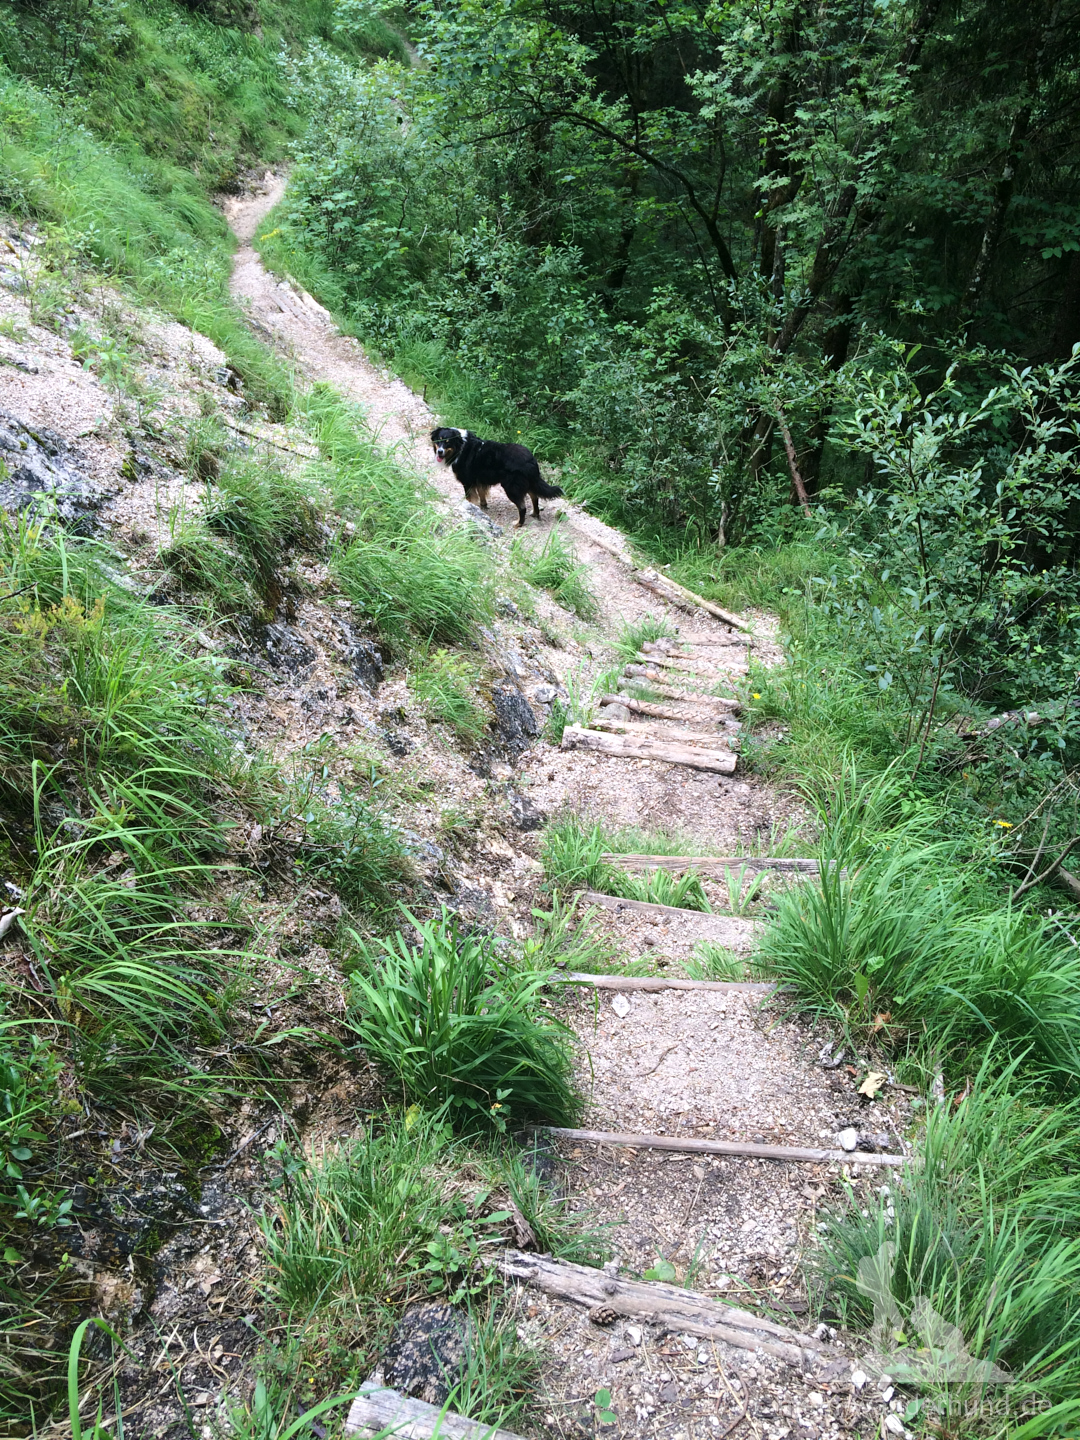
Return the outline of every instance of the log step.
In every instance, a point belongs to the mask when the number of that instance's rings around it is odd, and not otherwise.
[[[583,749],[618,758],[652,760],[684,765],[693,768],[723,774],[732,774],[736,767],[736,757],[732,752],[706,750],[699,747],[662,741],[646,737],[636,740],[619,735],[594,731],[578,726],[566,726],[560,747],[565,750]]]
[[[401,1440],[431,1440],[434,1436],[442,1440],[523,1440],[520,1436],[403,1395],[387,1386],[364,1385],[354,1400],[345,1423],[343,1433],[347,1437],[379,1437],[391,1434]]]
[[[729,872],[744,869],[749,873],[768,872],[818,875],[820,868],[819,860],[795,858],[688,856],[654,855],[634,853],[603,852],[603,860],[634,872],[662,869],[677,873],[692,869],[704,877],[723,878]]]
[[[708,732],[669,725],[653,725],[645,722],[622,721],[609,719],[602,713],[589,722],[589,728],[623,733],[630,738],[640,737],[672,741],[715,749],[721,744],[734,749],[733,741],[738,738],[719,731]]]
[[[751,1142],[731,1142],[651,1135],[638,1135],[545,1126],[537,1126],[546,1133],[588,1143],[620,1147],[658,1149],[686,1153],[732,1156],[793,1162],[818,1163],[852,1163],[890,1167],[897,1167],[906,1164],[906,1157],[892,1154],[759,1144]]]
[[[840,1352],[822,1342],[780,1324],[681,1287],[657,1282],[632,1281],[610,1276],[604,1271],[508,1249],[495,1265],[504,1276],[521,1281],[551,1296],[587,1307],[592,1312],[613,1312],[617,1315],[642,1317],[665,1326],[671,1332],[696,1335],[745,1349],[764,1351],[800,1368],[813,1368],[836,1358]]]
[[[649,701],[641,701],[631,697],[619,694],[604,694],[599,697],[600,706],[616,704],[624,705],[633,712],[657,718],[679,722],[685,724],[689,717],[682,713]],[[721,708],[723,713],[731,715],[739,713],[741,709],[740,702],[720,697],[711,697],[713,704]],[[698,700],[697,696],[687,696],[691,700]]]
[[[654,976],[595,975],[578,972],[569,972],[562,975],[554,975],[552,979],[591,985],[595,988],[619,991],[639,991],[647,993],[659,993],[667,990],[764,993],[775,989],[774,982],[737,982],[701,981],[685,978]]]
[[[584,891],[583,903],[616,912],[627,911],[671,919],[676,918],[693,920],[706,939],[711,935],[730,943],[731,926],[746,927],[750,934],[761,922],[743,917],[733,916],[724,912],[703,911],[620,897],[593,891]]]
[[[639,654],[635,658],[635,663],[646,668],[667,669],[701,678],[720,679],[729,671],[719,670],[716,665],[703,662],[707,668],[695,668],[694,663],[695,657],[690,656],[682,657],[677,655]]]
[[[746,619],[725,610],[666,576],[661,575],[655,570],[647,569],[635,572],[635,579],[643,586],[679,608],[690,610],[699,609],[728,625],[750,634],[752,626]]]
[[[729,711],[737,705],[735,701],[701,692],[683,690],[673,686],[669,686],[659,681],[648,680],[644,687],[653,691],[662,698],[677,701],[689,702],[699,707],[704,706],[710,709],[719,709]]]

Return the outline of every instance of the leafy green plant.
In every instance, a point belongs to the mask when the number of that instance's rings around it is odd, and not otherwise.
[[[589,889],[626,898],[706,911],[711,908],[699,877],[690,870],[679,877],[666,870],[653,870],[642,876],[632,875],[602,856],[611,849],[611,838],[599,822],[588,827],[573,814],[551,821],[544,831],[541,850],[547,885],[556,894],[575,889]]]
[[[618,1417],[612,1406],[612,1397],[610,1391],[606,1389],[599,1389],[594,1396],[594,1403],[597,1408],[596,1420],[598,1424],[604,1426],[618,1424]]]
[[[539,1007],[546,974],[518,970],[502,959],[490,941],[466,934],[456,917],[444,910],[439,919],[422,924],[410,917],[419,939],[413,944],[400,932],[372,950],[355,936],[356,945],[366,953],[368,974],[354,973],[349,1022],[363,1048],[390,1075],[407,1101],[445,1112],[459,1129],[480,1130],[539,1122],[562,1124],[578,1112],[578,1101],[571,1083],[570,1030]]]

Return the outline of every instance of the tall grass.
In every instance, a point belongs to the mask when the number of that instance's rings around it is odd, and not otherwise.
[[[478,667],[464,656],[455,655],[443,648],[430,653],[420,655],[410,668],[409,685],[420,701],[427,719],[448,726],[464,744],[475,746],[485,734],[488,718],[477,699],[477,688],[480,678]]]
[[[602,856],[619,848],[618,835],[607,832],[599,821],[589,826],[573,815],[566,815],[551,822],[545,829],[542,840],[541,858],[548,887],[556,895],[575,890],[587,889],[620,897],[702,911],[711,909],[700,878],[691,870],[679,876],[660,868],[640,876],[629,873]],[[631,832],[635,841],[651,839],[638,832]],[[674,853],[656,851],[647,853]]]
[[[920,1387],[928,1419],[933,1406],[944,1413],[938,1423],[973,1434],[1028,1437],[1067,1433],[1080,1420],[1080,1179],[1076,1174],[1078,1101],[1050,1106],[1043,1090],[1021,1080],[1016,1060],[995,1075],[999,1057],[992,1055],[976,1075],[970,1092],[953,1104],[938,1104],[928,1115],[919,1166],[907,1167],[872,1207],[852,1202],[827,1222],[819,1272],[849,1319],[880,1323],[887,1308],[866,1284],[868,1262],[880,1255],[885,1294],[896,1306],[891,1324],[906,1337],[883,1360],[895,1376],[926,1362],[928,1345],[937,1345],[935,1366]],[[961,1371],[946,1376],[960,1352],[931,1331],[927,1305],[948,1325],[957,1327],[968,1355],[1003,1369],[1008,1381],[988,1388]]]
[[[504,1129],[507,1124],[571,1123],[580,1106],[571,1081],[571,1031],[540,1008],[539,997],[548,973],[518,970],[502,960],[491,941],[464,933],[457,919],[444,910],[440,919],[416,926],[419,941],[412,943],[400,932],[373,950],[356,941],[364,955],[366,973],[356,972],[349,1021],[362,1047],[381,1066],[407,1102],[447,1114],[458,1128],[467,1130]]]
[[[594,621],[599,613],[599,604],[587,580],[588,567],[577,561],[568,541],[554,528],[542,546],[535,547],[522,537],[515,538],[511,548],[511,562],[529,584],[548,590],[559,603],[585,621]]]

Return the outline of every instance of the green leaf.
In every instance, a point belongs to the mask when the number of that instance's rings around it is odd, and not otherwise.
[[[605,1388],[597,1391],[594,1396],[594,1401],[597,1406],[602,1409],[606,1409],[612,1405],[612,1397],[610,1391]]]
[[[674,1266],[668,1260],[661,1260],[653,1267],[644,1272],[644,1280],[657,1281],[668,1283],[675,1281],[678,1276]]]
[[[4,1250],[3,1258],[6,1264],[15,1265],[24,1263],[24,1257],[11,1246],[7,1246]]]

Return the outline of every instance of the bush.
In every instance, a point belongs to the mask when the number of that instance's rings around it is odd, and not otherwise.
[[[399,1087],[404,1100],[448,1114],[457,1128],[473,1130],[537,1123],[571,1124],[580,1107],[571,1082],[570,1029],[540,1011],[539,996],[548,974],[517,971],[499,959],[493,942],[465,934],[456,918],[444,910],[439,920],[416,926],[419,942],[413,945],[399,932],[372,953],[354,936],[364,953],[369,974],[355,974],[350,1023],[360,1043]]]

